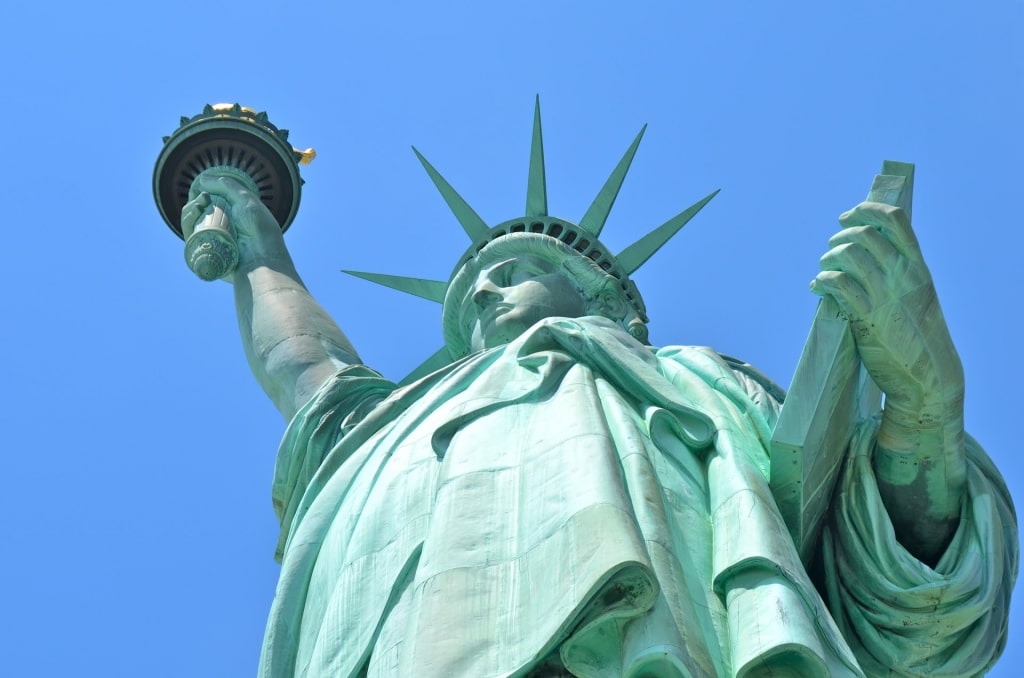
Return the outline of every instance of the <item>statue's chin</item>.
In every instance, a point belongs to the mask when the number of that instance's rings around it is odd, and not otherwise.
[[[509,332],[494,332],[487,335],[482,338],[480,348],[476,350],[493,348],[508,344],[522,334],[522,332],[511,333]]]
[[[510,343],[526,331],[529,326],[514,317],[509,317],[509,313],[499,315],[486,324],[481,330],[478,337],[474,337],[474,346],[478,340],[482,348],[492,348]]]

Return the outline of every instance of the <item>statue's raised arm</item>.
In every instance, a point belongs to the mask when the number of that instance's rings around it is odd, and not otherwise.
[[[228,279],[233,284],[240,332],[247,359],[255,378],[288,421],[331,376],[346,366],[362,362],[343,332],[309,293],[298,274],[284,242],[280,226],[265,205],[239,181],[228,173],[207,170],[200,177],[182,213],[182,229],[186,239],[216,196],[226,201],[239,252],[239,263]]]

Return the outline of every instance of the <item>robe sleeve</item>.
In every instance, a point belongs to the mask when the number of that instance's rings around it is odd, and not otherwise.
[[[823,579],[831,613],[868,676],[979,676],[991,667],[1006,645],[1009,600],[1019,565],[1016,515],[1005,482],[980,445],[971,436],[965,436],[968,468],[966,493],[959,526],[948,548],[934,568],[919,561],[900,545],[877,488],[871,461],[878,420],[864,423],[854,438],[822,540]]]
[[[785,392],[765,375],[751,365],[726,355],[721,355],[732,371],[735,377],[754,405],[762,414],[770,427],[774,428],[780,414],[785,396]]]
[[[303,495],[327,454],[360,422],[396,388],[395,384],[363,365],[352,365],[340,371],[327,381],[308,403],[299,410],[291,421],[279,447],[272,490],[273,505],[281,526],[281,533],[275,558],[279,561],[297,509]]]

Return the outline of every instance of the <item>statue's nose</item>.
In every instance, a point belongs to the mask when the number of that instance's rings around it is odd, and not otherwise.
[[[473,302],[481,309],[493,304],[501,300],[503,296],[489,283],[479,287],[473,294],[472,297]]]

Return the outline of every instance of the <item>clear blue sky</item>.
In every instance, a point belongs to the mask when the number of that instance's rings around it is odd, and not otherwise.
[[[967,374],[967,428],[988,448],[1023,507],[1021,451],[1021,260],[1024,247],[1020,210],[1024,132],[1024,2],[651,2],[410,3],[129,3],[9,2],[0,13],[0,112],[5,278],[0,345],[6,364],[2,394],[3,460],[0,652],[5,676],[252,676],[277,575],[269,481],[283,422],[250,377],[238,342],[229,286],[199,282],[183,265],[181,244],[162,222],[153,204],[150,176],[164,136],[207,103],[238,101],[262,110],[320,157],[306,169],[302,206],[287,239],[308,286],[344,328],[368,364],[397,379],[441,345],[438,308],[338,273],[343,268],[445,278],[467,242],[408,147],[415,144],[490,224],[523,212],[533,99],[539,92],[544,113],[550,213],[577,221],[640,126],[651,124],[606,230],[608,244],[618,250],[716,187],[722,193],[636,277],[650,310],[652,342],[711,345],[755,364],[788,385],[817,301],[806,289],[839,213],[863,199],[884,158],[917,163],[914,220]],[[1014,676],[1024,660],[1024,600],[1017,599],[1007,654],[992,675]]]

